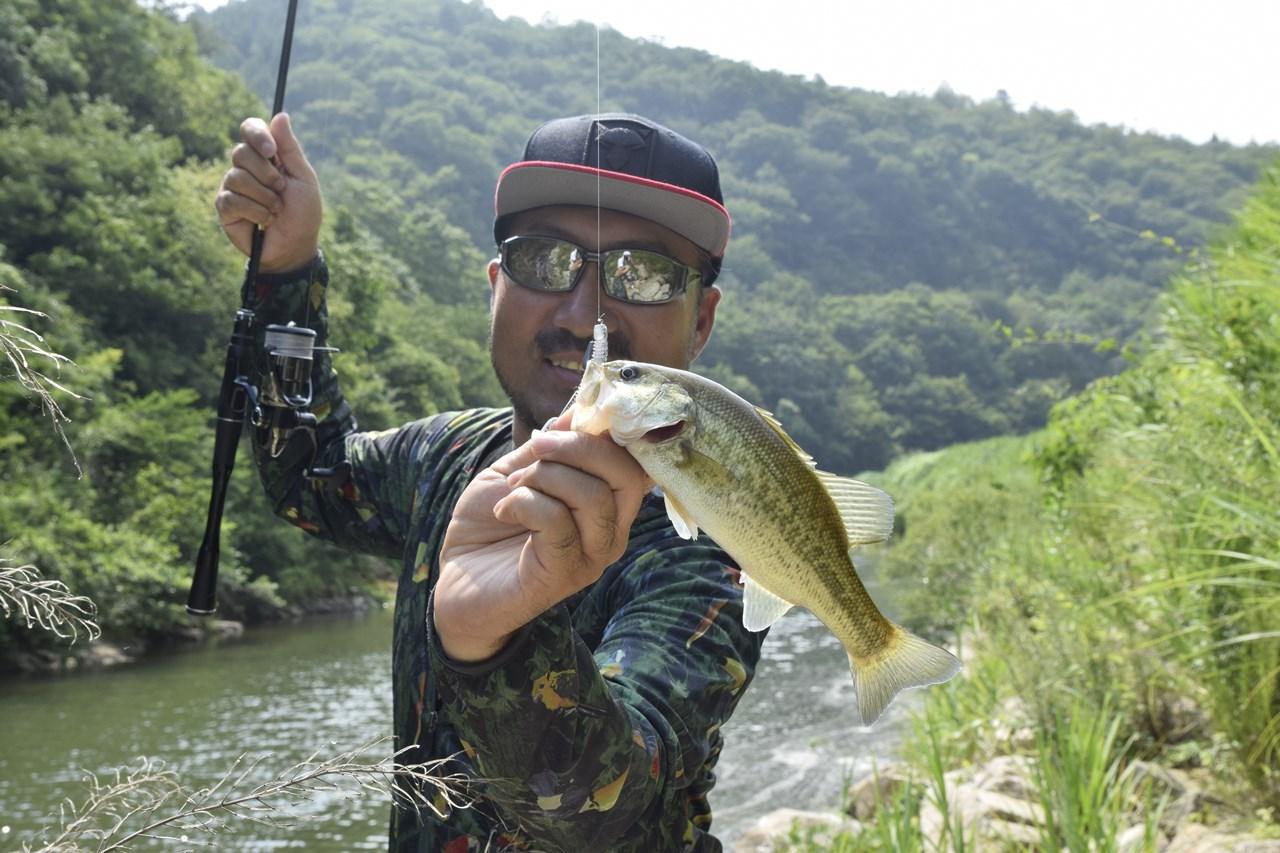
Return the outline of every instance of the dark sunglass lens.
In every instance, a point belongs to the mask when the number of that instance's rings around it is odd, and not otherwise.
[[[559,291],[572,289],[577,269],[582,265],[578,249],[570,244],[555,240],[536,238],[515,238],[504,244],[507,271],[519,284],[533,289]]]
[[[652,303],[668,301],[679,293],[679,287],[683,281],[684,267],[673,260],[657,253],[636,250],[607,252],[604,256],[605,290],[614,298],[637,303]]]

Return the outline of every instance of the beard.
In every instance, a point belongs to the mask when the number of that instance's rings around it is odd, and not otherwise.
[[[502,371],[495,356],[493,334],[491,325],[489,343],[491,364],[500,386],[511,404],[515,420],[530,431],[543,427],[548,420],[560,414],[569,398],[565,399],[556,410],[544,415],[535,411],[535,405],[527,389],[520,387]],[[540,331],[534,338],[534,352],[537,359],[549,359],[551,355],[570,351],[585,353],[591,338],[581,338],[562,328]],[[608,341],[608,359],[630,359],[632,350],[628,338],[620,332],[612,332]]]

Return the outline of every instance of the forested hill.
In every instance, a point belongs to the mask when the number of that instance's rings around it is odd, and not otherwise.
[[[1152,297],[1166,276],[1223,221],[1275,149],[1207,145],[1079,123],[1070,113],[1018,112],[1004,99],[979,103],[951,94],[891,97],[757,69],[688,49],[672,49],[605,30],[600,36],[600,106],[649,115],[705,143],[718,157],[735,229],[726,262],[726,309],[702,368],[781,414],[785,423],[825,464],[838,468],[878,467],[902,449],[923,448],[1039,425],[1051,403],[1095,376],[1119,368],[1121,349],[1143,325]],[[403,239],[389,210],[437,210],[488,252],[493,183],[502,166],[518,157],[529,130],[548,117],[596,110],[596,32],[592,25],[536,26],[454,0],[303,0],[287,105],[330,187],[329,199],[349,205],[394,248]],[[284,4],[249,0],[194,18],[204,44],[222,66],[237,71],[267,100],[273,86]],[[437,298],[482,285],[478,270],[473,281],[438,283]],[[401,246],[407,259],[429,264],[427,247]]]
[[[878,467],[898,452],[1039,424],[1050,401],[1119,363],[1106,338],[1121,346],[1140,328],[1166,268],[1184,261],[1232,207],[1273,150],[1187,143],[1081,126],[1067,115],[1017,113],[1002,103],[971,104],[951,97],[895,98],[839,89],[606,34],[602,34],[603,107],[643,111],[708,143],[723,163],[728,204],[737,217],[719,326],[703,367],[767,408],[827,467],[843,472]],[[29,562],[99,602],[108,632],[135,643],[185,630],[182,606],[208,503],[214,402],[244,262],[219,233],[211,202],[239,119],[265,107],[241,80],[206,61],[215,54],[267,96],[274,77],[285,3],[257,0],[183,22],[130,0],[12,0],[0,6],[0,315],[7,359],[0,359],[0,544],[0,560]],[[552,29],[498,21],[482,7],[441,0],[302,1],[287,105],[322,169],[330,210],[323,239],[336,276],[330,299],[338,367],[365,429],[386,428],[434,411],[502,401],[486,355],[485,263],[492,182],[542,118],[595,109],[595,31],[589,26]],[[248,620],[348,593],[385,566],[320,547],[270,516],[246,459],[233,479],[223,540],[220,613]],[[80,397],[52,388],[84,477],[80,478],[33,392],[12,371],[22,359]],[[33,636],[0,619],[0,658]],[[60,370],[42,351],[62,352],[78,364]]]

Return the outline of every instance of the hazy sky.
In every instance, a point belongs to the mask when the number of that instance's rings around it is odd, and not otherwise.
[[[933,92],[942,84],[981,101],[1004,89],[1020,110],[1035,105],[1074,112],[1085,123],[1102,122],[1205,141],[1214,134],[1236,143],[1280,140],[1280,0],[768,0],[637,0],[628,3],[582,0],[484,0],[501,17],[518,15],[531,21],[589,21],[672,46],[694,47],[761,67],[806,75],[819,74],[829,83],[886,92]],[[606,55],[602,61],[602,83],[607,93],[611,69]],[[198,0],[206,8],[221,5],[226,0]]]

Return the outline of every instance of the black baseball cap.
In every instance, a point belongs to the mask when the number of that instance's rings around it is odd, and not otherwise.
[[[554,119],[535,130],[526,144],[523,159],[507,167],[499,177],[495,195],[495,240],[502,241],[507,217],[525,210],[556,204],[597,206],[636,215],[667,227],[709,253],[718,270],[731,230],[731,219],[723,204],[716,162],[703,147],[672,130],[635,114],[614,113]]]

